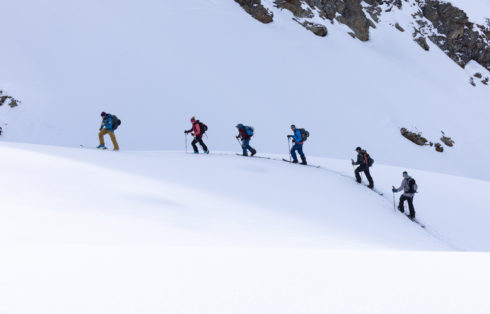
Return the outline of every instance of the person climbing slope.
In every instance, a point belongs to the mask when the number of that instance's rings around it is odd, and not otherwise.
[[[291,156],[293,159],[292,163],[298,163],[296,152],[298,152],[300,156],[302,161],[301,164],[306,165],[307,165],[306,157],[305,156],[303,150],[303,145],[309,135],[309,132],[304,129],[298,129],[295,125],[291,125],[291,130],[293,131],[293,135],[287,135],[288,139],[290,139],[291,138],[294,144],[290,151]]]
[[[99,139],[100,145],[96,148],[101,149],[107,149],[104,142],[104,136],[108,133],[113,144],[114,151],[119,151],[119,146],[114,132],[122,122],[114,115],[105,112],[101,112],[101,116],[103,120],[99,129]]]
[[[239,133],[236,137],[237,139],[241,139],[242,140],[242,144],[243,156],[248,156],[248,154],[247,150],[251,151],[251,156],[253,156],[256,154],[256,150],[250,146],[250,141],[254,134],[253,132],[254,132],[253,128],[249,126],[244,126],[243,124],[240,124],[236,125],[237,130],[238,128]]]
[[[409,213],[408,217],[413,220],[415,217],[415,210],[413,204],[413,200],[418,188],[415,179],[408,175],[408,174],[405,170],[402,175],[403,179],[401,184],[399,188],[392,187],[392,192],[394,193],[402,191],[405,192],[401,196],[399,201],[398,210],[404,214],[404,202],[407,201],[409,208]]]
[[[195,154],[199,154],[198,148],[196,144],[199,143],[202,147],[205,154],[209,154],[209,151],[202,139],[202,137],[207,130],[208,129],[206,125],[198,120],[196,120],[194,116],[190,119],[192,126],[192,128],[184,132],[185,134],[192,133],[190,134],[194,136],[194,139],[191,144],[193,148]]]
[[[358,153],[357,157],[357,161],[351,160],[352,161],[352,165],[358,165],[358,166],[355,170],[355,174],[356,180],[359,184],[360,183],[362,182],[360,174],[360,172],[364,172],[367,179],[369,183],[368,187],[371,189],[375,188],[374,187],[374,183],[370,173],[369,167],[371,167],[374,161],[365,150],[364,150],[359,147],[357,147],[355,151]]]

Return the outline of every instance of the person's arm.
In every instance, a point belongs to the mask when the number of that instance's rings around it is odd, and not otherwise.
[[[358,153],[357,160],[356,162],[353,162],[353,165],[360,165],[362,161],[362,159]]]

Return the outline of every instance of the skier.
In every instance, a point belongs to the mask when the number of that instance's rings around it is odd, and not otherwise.
[[[297,129],[295,125],[291,125],[291,130],[293,131],[293,135],[288,135],[287,137],[292,139],[294,143],[293,147],[292,147],[290,152],[293,159],[292,163],[298,163],[297,154],[296,156],[296,152],[297,150],[302,160],[301,164],[306,165],[307,165],[307,162],[305,156],[303,152],[303,145],[306,138],[301,130],[305,132],[304,129]]]
[[[250,141],[253,135],[253,128],[252,128],[248,126],[244,126],[243,124],[240,124],[236,125],[237,130],[238,128],[239,133],[236,137],[237,139],[241,139],[242,140],[242,144],[243,156],[248,156],[247,150],[251,151],[251,156],[253,156],[256,154],[256,150],[249,145]]]
[[[2,133],[2,127],[0,127],[0,136]]]
[[[398,210],[404,214],[404,202],[407,201],[408,203],[410,213],[408,216],[411,220],[415,219],[415,210],[413,204],[413,199],[416,192],[417,194],[417,186],[415,181],[412,177],[411,178],[405,170],[403,173],[403,179],[400,187],[398,188],[392,187],[392,192],[394,193],[402,191],[405,192],[401,196],[399,201]]]
[[[196,143],[198,143],[202,146],[204,153],[209,154],[209,151],[207,147],[203,141],[202,138],[203,135],[207,129],[207,126],[203,123],[198,120],[196,120],[194,116],[190,119],[192,126],[192,128],[183,132],[186,134],[190,133],[194,136],[194,140],[191,142],[195,154],[199,153]]]
[[[372,160],[367,152],[359,147],[357,147],[355,151],[358,153],[357,160],[355,163],[351,158],[352,164],[353,165],[358,165],[360,166],[355,169],[355,173],[356,181],[359,183],[363,182],[362,181],[360,176],[360,172],[364,172],[367,179],[369,183],[368,187],[373,190],[374,186],[373,180],[370,174],[369,168],[372,164],[373,160]]]
[[[114,151],[118,151],[119,150],[119,146],[114,133],[115,130],[118,126],[120,123],[118,118],[108,113],[102,111],[101,116],[103,118],[100,129],[99,130],[99,137],[100,145],[96,148],[101,149],[107,149],[104,142],[104,135],[109,134],[110,137],[114,147]]]

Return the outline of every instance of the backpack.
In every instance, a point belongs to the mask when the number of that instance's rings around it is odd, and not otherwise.
[[[371,167],[374,163],[374,158],[373,160],[367,152],[364,152],[363,157],[366,162],[368,167]]]
[[[302,140],[303,142],[306,141],[309,136],[310,135],[308,131],[302,128],[300,129],[299,130],[302,136]]]
[[[201,132],[201,134],[204,134],[208,129],[207,125],[199,121],[198,121]]]
[[[246,132],[249,136],[253,136],[254,134],[254,128],[249,126],[245,126],[245,130]]]
[[[418,186],[417,185],[415,179],[411,178],[408,181],[409,189],[408,193],[417,193]]]
[[[112,119],[112,129],[115,130],[117,129],[120,124],[121,126],[121,120],[115,115],[111,115]]]

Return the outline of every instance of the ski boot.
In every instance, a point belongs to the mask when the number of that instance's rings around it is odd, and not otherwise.
[[[296,159],[291,162],[293,163],[298,163],[298,159],[297,161]]]
[[[203,152],[206,154],[209,154],[209,150],[207,150]]]
[[[307,162],[305,157],[303,157],[305,156],[301,157],[302,162],[300,163],[303,165],[307,165]]]
[[[96,147],[98,148],[96,149],[100,149],[105,150],[108,148],[104,145],[100,145]]]
[[[252,149],[251,155],[252,157],[257,153],[255,149],[253,151]]]

